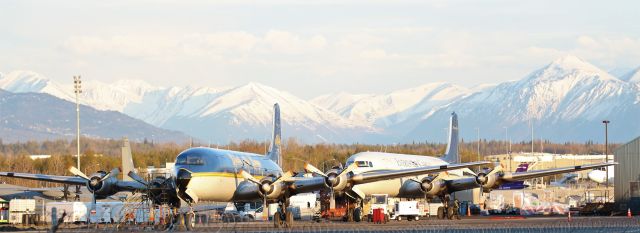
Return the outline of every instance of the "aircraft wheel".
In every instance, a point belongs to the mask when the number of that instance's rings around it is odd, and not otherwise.
[[[359,206],[357,209],[356,207],[353,213],[353,218],[355,222],[360,222],[362,219],[362,210]]]
[[[443,207],[438,207],[437,212],[437,219],[444,219],[445,217],[445,208]]]
[[[190,213],[186,213],[184,218],[185,222],[185,226],[187,230],[188,231],[192,231],[195,227],[196,220],[195,217],[195,213],[191,212]]]
[[[277,210],[274,214],[273,218],[274,226],[275,228],[279,228],[282,224],[282,218],[280,210]]]
[[[291,228],[293,225],[294,218],[293,216],[293,212],[291,211],[287,211],[285,214],[286,222],[286,226],[287,228]]]
[[[452,219],[451,220],[455,217],[455,213],[456,214],[454,209],[456,208],[447,208],[447,213],[448,219]]]

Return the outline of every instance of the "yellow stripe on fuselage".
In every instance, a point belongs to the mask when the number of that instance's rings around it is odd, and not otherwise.
[[[191,173],[191,176],[194,177],[235,177],[239,178],[244,179],[241,175],[233,173],[225,172],[194,172],[196,173]],[[263,176],[255,175],[254,178],[259,179],[261,179],[265,177]]]

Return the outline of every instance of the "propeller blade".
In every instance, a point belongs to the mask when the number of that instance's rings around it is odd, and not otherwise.
[[[136,173],[132,171],[130,171],[127,175],[135,181],[136,181],[146,186],[148,186],[148,182],[147,182],[141,177]]]
[[[99,180],[102,181],[103,181],[107,179],[111,176],[116,176],[120,173],[120,169],[119,168],[115,168],[112,170]]]
[[[87,179],[85,180],[90,180],[83,172],[73,166],[69,168],[69,171],[73,174],[82,178]]]
[[[261,185],[260,181],[255,178],[250,174],[247,172],[243,170],[240,170],[240,174],[243,178],[259,185]]]
[[[352,163],[343,170],[340,174],[340,175],[345,174],[355,169],[356,167],[357,169],[357,166],[355,162],[353,163]]]
[[[328,177],[325,173],[320,170],[309,163],[305,163],[304,167],[305,171],[319,175],[325,177],[325,178]]]
[[[501,163],[497,165],[492,169],[493,170],[489,172],[488,175],[491,175],[499,172],[503,172],[504,171],[504,167],[502,163]]]

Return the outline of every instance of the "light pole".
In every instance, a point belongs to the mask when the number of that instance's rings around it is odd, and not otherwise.
[[[509,160],[509,171],[511,171],[511,158],[509,150],[508,133],[508,127],[504,126],[506,127],[502,127],[505,129],[505,143],[506,155],[508,156]]]
[[[605,163],[607,163],[609,162],[608,145],[608,124],[611,122],[608,120],[603,120],[602,123],[604,123],[605,127],[605,155],[606,159]],[[605,167],[606,171],[605,181],[606,187],[606,198],[605,196],[607,203],[609,200],[608,194],[609,190],[609,166]]]
[[[480,149],[480,129],[479,127],[474,129],[478,130],[477,131],[477,141],[478,139],[477,146],[477,150],[478,160],[476,161],[480,161],[481,160]]]
[[[77,123],[77,168],[80,169],[80,121],[79,100],[79,96],[82,92],[81,85],[81,77],[79,76],[75,76],[73,77],[74,81],[74,91],[76,99],[76,103]]]

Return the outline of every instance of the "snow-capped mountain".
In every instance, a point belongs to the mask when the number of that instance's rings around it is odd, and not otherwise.
[[[76,137],[75,103],[70,102],[45,93],[13,93],[0,89],[0,137],[4,142],[8,142],[68,138]],[[190,138],[183,133],[159,128],[121,113],[113,111],[101,111],[81,104],[81,134],[89,137],[118,139],[124,136],[136,141],[150,140],[159,141],[171,141],[181,143],[187,142]]]
[[[323,108],[319,107],[285,92],[279,91],[274,88],[255,83],[249,84],[224,91],[210,101],[203,102],[201,107],[179,112],[167,120],[162,126],[169,129],[183,129],[200,138],[214,142],[225,142],[229,140],[240,140],[246,138],[251,138],[262,140],[268,138],[271,130],[274,103],[279,103],[282,115],[283,133],[288,137],[293,136],[307,142],[342,142],[364,140],[367,134],[375,132],[368,125],[353,122]]]
[[[354,121],[361,122],[366,122],[374,126],[384,128],[409,120],[422,119],[427,117],[434,111],[441,107],[453,102],[462,97],[470,94],[470,90],[464,87],[459,86],[447,83],[431,83],[417,87],[403,90],[394,91],[386,94],[378,95],[355,95],[344,93],[324,95],[313,99],[311,102],[338,113],[342,116]]]
[[[445,137],[443,130],[448,124],[448,119],[452,111],[458,112],[462,137],[476,139],[476,128],[480,128],[482,138],[504,139],[506,130],[513,140],[529,140],[531,136],[529,121],[533,123],[534,137],[558,141],[577,140],[599,140],[602,136],[602,120],[610,119],[610,138],[614,141],[624,141],[636,136],[640,128],[640,69],[636,69],[626,75],[617,78],[589,63],[574,56],[566,56],[556,60],[522,79],[498,84],[489,84],[468,88],[447,83],[431,83],[408,89],[395,91],[384,94],[357,94],[341,93],[325,95],[306,101],[286,92],[256,83],[250,83],[242,86],[217,88],[205,87],[158,87],[142,81],[126,80],[110,83],[84,81],[81,102],[100,110],[111,110],[120,112],[162,128],[181,131],[207,142],[218,144],[245,139],[267,140],[271,131],[273,103],[279,103],[282,111],[284,137],[295,137],[304,142],[383,143],[417,141],[443,141]],[[15,71],[4,75],[0,74],[0,88],[15,92],[38,92],[47,93],[66,100],[75,101],[72,85],[60,85],[39,74],[28,71]]]
[[[463,137],[476,138],[475,128],[480,128],[482,138],[505,138],[506,132],[515,140],[526,140],[531,138],[529,121],[533,123],[534,137],[561,141],[599,139],[603,136],[602,120],[607,119],[611,121],[610,130],[610,138],[621,141],[630,139],[640,133],[640,124],[637,120],[640,115],[640,89],[637,85],[617,79],[606,72],[574,56],[565,56],[538,70],[518,81],[504,83],[461,99],[440,110],[422,122],[411,132],[404,137],[407,139],[442,138],[442,132],[433,131],[434,128],[441,128],[453,110],[458,113]]]
[[[640,67],[637,67],[624,75],[620,77],[621,80],[629,82],[636,83],[640,84]]]
[[[292,95],[257,83],[251,83],[236,88],[182,87],[157,87],[140,80],[122,80],[110,84],[94,81],[83,81],[83,92],[80,97],[80,102],[100,110],[118,111],[156,126],[184,132],[202,140],[217,143],[246,139],[264,140],[269,137],[271,131],[273,104],[280,103],[285,136],[294,136],[306,142],[345,142],[349,140],[363,140],[376,130],[366,124],[348,120],[331,111],[324,109]],[[60,85],[37,73],[26,71],[15,71],[0,79],[0,87],[9,91],[22,93],[27,92],[47,93],[69,101],[75,101],[72,85],[66,86]]]

